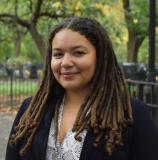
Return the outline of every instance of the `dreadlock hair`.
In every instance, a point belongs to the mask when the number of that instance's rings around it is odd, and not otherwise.
[[[56,130],[56,136],[58,133],[58,126],[57,122],[59,109],[59,106],[64,95],[64,89],[55,79],[52,73],[51,67],[52,47],[52,43],[53,39],[57,33],[66,28],[78,32],[89,40],[96,49],[97,59],[95,72],[93,78],[91,82],[91,90],[85,101],[81,106],[72,130],[75,132],[75,139],[80,141],[81,137],[78,136],[84,129],[91,130],[95,135],[95,139],[93,145],[97,147],[101,142],[102,139],[104,139],[106,143],[104,145],[107,152],[111,154],[117,146],[123,145],[122,133],[123,129],[127,127],[133,120],[130,99],[127,86],[124,77],[122,70],[119,66],[113,49],[112,44],[106,31],[96,20],[90,18],[80,17],[71,17],[66,19],[60,24],[56,26],[50,34],[48,46],[48,52],[46,56],[44,74],[43,79],[39,88],[36,94],[32,100],[27,110],[23,115],[20,120],[19,124],[15,128],[17,129],[10,139],[11,144],[17,144],[21,139],[25,137],[27,138],[27,142],[24,147],[20,150],[20,154],[23,155],[27,152],[31,145],[33,137],[43,116],[45,108],[49,98],[58,95],[59,98],[56,101],[54,106],[55,108],[54,118]]]

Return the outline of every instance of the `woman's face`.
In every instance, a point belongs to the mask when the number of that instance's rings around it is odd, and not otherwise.
[[[56,34],[52,42],[52,52],[51,67],[54,75],[56,79],[61,85],[66,90],[76,90],[89,89],[90,83],[91,80],[94,74],[96,65],[96,51],[94,47],[89,40],[78,32],[68,29],[64,29],[56,33]]]

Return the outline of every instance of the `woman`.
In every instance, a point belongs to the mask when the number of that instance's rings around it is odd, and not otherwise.
[[[54,159],[75,160],[106,160],[110,159],[123,160],[158,160],[158,132],[146,110],[146,106],[138,101],[130,99],[128,91],[123,74],[117,62],[112,46],[111,42],[104,28],[96,21],[92,19],[81,17],[73,17],[67,19],[56,27],[50,34],[48,52],[46,56],[45,66],[43,79],[39,88],[35,96],[24,101],[19,111],[15,120],[7,148],[6,156],[6,160],[50,160]]]

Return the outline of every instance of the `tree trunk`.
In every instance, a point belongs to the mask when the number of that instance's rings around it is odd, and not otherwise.
[[[35,25],[32,23],[31,23],[28,29],[37,47],[37,48],[39,51],[42,57],[44,57],[44,56],[46,53],[46,48],[45,43],[42,37],[38,32]]]
[[[20,56],[21,50],[21,38],[20,31],[16,30],[15,33],[14,38],[13,36],[14,41],[15,55],[16,57]]]
[[[135,24],[133,20],[134,18],[131,13],[131,11],[130,0],[122,0],[123,4],[125,19],[128,32],[128,36],[127,49],[127,61],[130,62],[136,62],[138,61],[137,56],[138,58],[138,52],[141,45],[146,36],[147,36],[147,32],[140,29],[141,25],[142,24],[136,23]]]
[[[137,62],[138,58],[138,52],[141,45],[145,37],[140,37],[140,35],[138,35],[135,33],[129,33],[129,38],[127,44],[127,61],[130,62]]]

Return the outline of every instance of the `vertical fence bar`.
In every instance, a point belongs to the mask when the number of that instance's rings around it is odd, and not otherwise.
[[[11,71],[10,78],[10,104],[12,108],[13,106],[13,71]]]
[[[142,101],[143,99],[143,94],[144,86],[145,85],[142,84],[138,85],[138,96]]]

